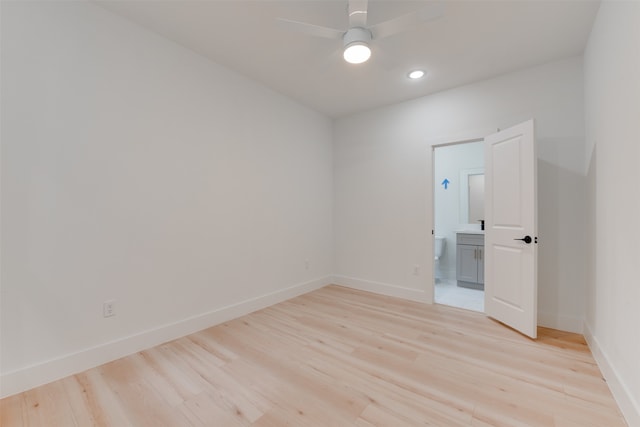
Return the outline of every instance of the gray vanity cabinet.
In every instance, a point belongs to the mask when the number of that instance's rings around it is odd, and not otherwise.
[[[457,251],[457,282],[458,286],[476,289],[484,289],[484,234],[462,233],[457,233],[457,243],[456,247]]]

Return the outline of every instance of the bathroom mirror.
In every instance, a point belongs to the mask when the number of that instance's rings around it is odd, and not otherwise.
[[[484,168],[462,170],[460,174],[460,223],[465,224],[480,224],[479,220],[484,218]]]

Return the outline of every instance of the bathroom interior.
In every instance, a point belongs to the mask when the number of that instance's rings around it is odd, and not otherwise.
[[[434,147],[434,216],[435,222],[434,255],[434,297],[436,303],[484,313],[484,141],[478,141],[458,144]]]

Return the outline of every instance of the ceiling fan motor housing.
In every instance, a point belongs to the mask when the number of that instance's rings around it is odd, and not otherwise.
[[[367,29],[359,27],[349,29],[344,35],[343,38],[343,45],[345,48],[350,45],[354,43],[362,43],[367,44],[371,41],[372,37],[371,32]]]

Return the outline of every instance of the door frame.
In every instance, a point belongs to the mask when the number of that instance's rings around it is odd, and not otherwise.
[[[435,232],[435,160],[434,152],[436,148],[467,143],[484,141],[485,137],[496,132],[496,128],[483,128],[471,131],[458,133],[447,136],[431,139],[427,141],[427,156],[426,163],[429,171],[427,174],[427,184],[428,188],[427,195],[427,235],[425,240],[431,243],[427,247],[426,255],[428,256],[427,263],[431,265],[431,273],[427,278],[429,282],[426,287],[426,303],[435,304],[435,265],[434,254]]]

